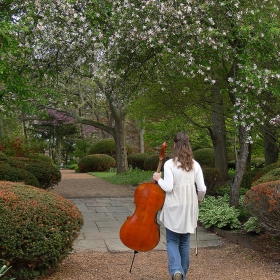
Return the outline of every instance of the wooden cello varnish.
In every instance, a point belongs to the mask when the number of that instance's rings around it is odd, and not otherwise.
[[[159,228],[160,226],[157,222],[157,215],[158,211],[162,208],[164,201],[165,197],[165,193],[156,182],[150,182],[148,183],[143,183],[138,186],[137,187],[134,194],[134,201],[136,208],[133,215],[128,217],[122,226],[120,230],[120,238],[124,245],[133,250],[139,252],[144,252],[149,251],[156,247],[159,242],[160,238],[160,232]],[[161,149],[157,171],[160,172],[164,155],[164,151],[167,144],[164,142]]]

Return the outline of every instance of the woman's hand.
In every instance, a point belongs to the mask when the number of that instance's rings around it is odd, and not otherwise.
[[[156,172],[153,174],[153,179],[154,181],[158,181],[161,177],[161,171],[160,173]]]

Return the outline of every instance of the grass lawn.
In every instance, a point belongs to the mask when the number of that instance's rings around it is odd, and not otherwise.
[[[132,170],[124,173],[117,174],[116,172],[89,172],[89,174],[96,176],[96,177],[104,179],[114,184],[132,185],[136,185],[140,184],[144,182],[153,182],[152,176],[154,172],[155,171],[153,171]]]

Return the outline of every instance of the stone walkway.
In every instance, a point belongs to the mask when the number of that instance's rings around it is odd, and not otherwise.
[[[129,216],[133,215],[135,209],[134,198],[133,199],[134,190],[132,187],[112,184],[104,180],[85,173],[76,173],[71,170],[61,170],[62,176],[62,181],[52,191],[59,194],[68,199],[72,200],[80,210],[84,218],[84,225],[77,240],[74,245],[74,250],[79,251],[92,250],[90,251],[111,252],[130,251],[132,250],[123,245],[119,237],[119,231],[122,225]],[[210,232],[202,227],[198,227],[198,247],[220,246],[223,242],[223,238]],[[165,229],[161,224],[160,231],[160,241],[155,250],[166,250],[165,237]],[[195,242],[194,235],[192,235],[191,242],[191,247],[195,248]]]

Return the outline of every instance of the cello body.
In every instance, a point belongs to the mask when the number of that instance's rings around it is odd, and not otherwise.
[[[157,222],[157,212],[161,209],[164,202],[165,196],[165,192],[155,183],[142,183],[136,188],[134,196],[134,202],[136,206],[135,211],[133,215],[128,217],[124,224],[122,226],[120,230],[120,238],[124,245],[129,248],[136,251],[144,252],[149,251],[156,247],[159,242],[160,238],[160,232],[159,228],[160,226]]]
[[[160,238],[160,226],[157,222],[157,215],[158,211],[162,208],[165,198],[165,193],[156,182],[146,182],[148,183],[143,183],[137,186],[134,195],[134,202],[136,206],[134,213],[132,216],[127,217],[127,219],[122,226],[120,230],[120,238],[123,244],[127,247],[135,251],[145,252],[151,250],[156,247],[159,242]],[[157,170],[157,172],[160,172],[164,155],[164,150],[166,146],[165,141],[162,146],[159,159],[160,159]]]

